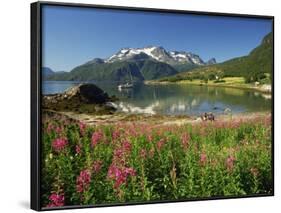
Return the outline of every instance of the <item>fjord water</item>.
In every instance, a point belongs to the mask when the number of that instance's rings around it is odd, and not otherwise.
[[[125,89],[119,90],[117,86],[118,82],[92,82],[101,88],[111,96],[114,95],[120,100],[115,103],[120,111],[131,113],[146,113],[155,114],[178,115],[198,115],[204,112],[212,112],[218,114],[224,113],[225,110],[230,111],[233,113],[256,112],[271,111],[271,96],[254,91],[232,88],[206,86],[202,86],[183,84],[147,85],[141,83],[135,84],[132,89]],[[43,94],[47,94],[60,93],[73,86],[81,83],[82,82],[66,81],[44,81],[42,91]]]

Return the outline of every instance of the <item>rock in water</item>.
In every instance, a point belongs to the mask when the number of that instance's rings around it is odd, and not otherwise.
[[[76,111],[82,113],[101,113],[99,112],[107,113],[112,111],[114,109],[107,106],[107,102],[112,101],[108,94],[98,87],[96,85],[87,83],[88,84],[82,84],[73,87],[69,89],[62,93],[50,95],[43,96],[43,108],[55,110],[60,111]]]
[[[91,103],[100,104],[105,103],[110,100],[108,95],[101,89],[95,85],[93,84],[80,84],[80,85],[73,87],[69,89],[65,92],[62,94],[64,98],[71,99],[75,99],[77,98],[84,103]]]

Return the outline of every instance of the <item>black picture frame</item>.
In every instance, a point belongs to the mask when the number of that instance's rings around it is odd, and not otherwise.
[[[166,9],[132,7],[104,5],[98,5],[75,3],[69,3],[42,1],[31,3],[31,165],[31,180],[30,184],[31,188],[31,209],[38,211],[47,210],[66,209],[85,208],[96,207],[117,206],[132,205],[145,204],[160,203],[175,202],[196,201],[237,198],[259,197],[274,196],[274,16],[256,15],[212,12]],[[179,200],[163,201],[138,202],[90,205],[67,206],[56,208],[42,208],[40,200],[40,181],[41,149],[40,141],[41,137],[41,112],[42,90],[42,78],[41,74],[42,56],[41,52],[42,50],[41,42],[42,34],[41,24],[42,25],[41,13],[43,5],[50,5],[55,6],[89,8],[96,8],[131,11],[138,11],[162,13],[181,14],[188,14],[213,16],[228,17],[239,17],[271,20],[272,22],[273,43],[272,74],[272,112],[271,110],[272,116],[272,170],[273,190],[271,194],[236,196],[210,197],[206,198],[195,198]]]

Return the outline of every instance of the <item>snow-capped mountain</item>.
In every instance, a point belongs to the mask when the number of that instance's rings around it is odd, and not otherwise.
[[[206,65],[207,63],[202,60],[198,55],[189,52],[179,51],[166,51],[163,47],[151,46],[147,46],[149,47],[139,48],[124,48],[119,51],[115,54],[105,60],[106,63],[110,63],[118,61],[132,60],[139,59],[153,59],[157,61],[167,63],[171,65],[180,64],[184,64],[202,65]]]

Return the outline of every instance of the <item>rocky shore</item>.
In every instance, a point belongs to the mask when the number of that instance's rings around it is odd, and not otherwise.
[[[111,114],[116,111],[111,102],[117,98],[107,96],[109,95],[94,84],[81,84],[71,88],[62,93],[60,93],[49,95],[44,95],[43,97],[42,104],[43,110],[50,110],[62,112],[88,113],[89,114]]]

